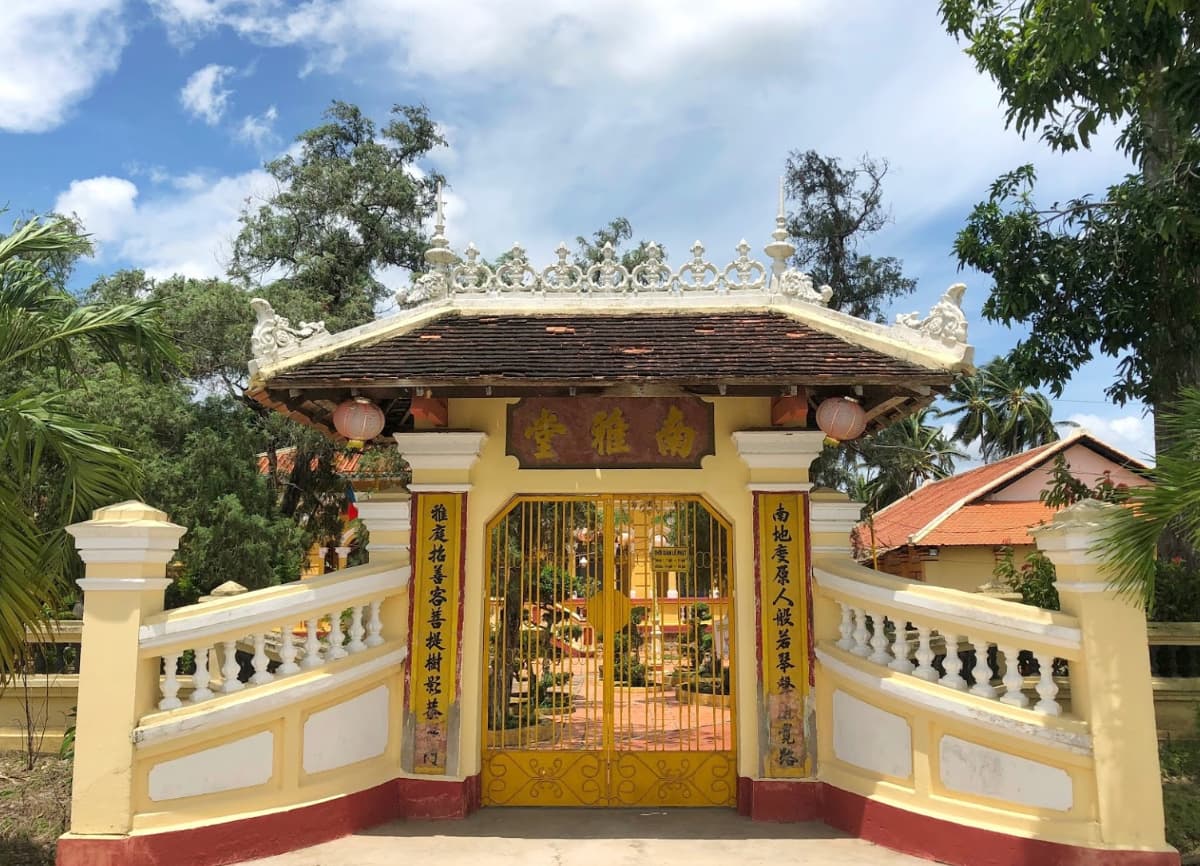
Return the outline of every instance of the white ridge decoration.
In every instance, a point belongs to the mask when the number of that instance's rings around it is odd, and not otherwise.
[[[957,283],[948,288],[925,319],[921,319],[918,312],[897,315],[896,320],[897,324],[925,334],[951,347],[965,343],[967,338],[967,320],[960,306],[966,288],[965,284]]]
[[[293,327],[288,319],[276,314],[269,302],[261,298],[252,298],[251,305],[257,318],[251,337],[251,345],[252,353],[255,358],[274,359],[282,352],[299,346],[304,342],[315,337],[330,336],[323,321],[311,322],[300,322],[299,327]]]

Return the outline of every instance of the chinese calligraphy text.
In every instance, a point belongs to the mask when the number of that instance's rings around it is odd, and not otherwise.
[[[702,458],[715,452],[712,404],[695,397],[530,397],[508,407],[507,454],[517,457],[521,467],[553,469],[605,467],[620,468],[700,468]]]
[[[761,657],[762,687],[768,721],[768,742],[764,744],[765,775],[769,777],[803,777],[809,774],[809,753],[805,730],[804,698],[808,691],[807,586],[804,535],[804,499],[800,493],[760,493],[755,495],[759,531],[758,582],[761,616]]]
[[[462,495],[454,493],[421,493],[417,499],[416,544],[414,548],[414,607],[409,691],[411,712],[415,722],[413,768],[416,773],[445,774],[450,711],[457,698],[457,650],[461,569]]]

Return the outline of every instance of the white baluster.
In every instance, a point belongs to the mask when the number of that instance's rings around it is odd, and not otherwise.
[[[265,648],[266,636],[264,632],[258,632],[253,635],[254,654],[252,660],[254,672],[250,679],[251,683],[257,685],[268,683],[272,681],[275,677],[268,671],[269,661]]]
[[[236,641],[224,641],[222,645],[223,649],[223,660],[221,692],[226,693],[236,692],[244,687],[238,678],[240,667],[236,659]]]
[[[841,637],[835,645],[843,650],[850,651],[855,645],[853,637],[854,626],[853,617],[853,611],[851,607],[845,603],[839,602],[839,606],[841,611],[841,620],[839,626],[839,630]]]
[[[328,647],[326,655],[327,660],[331,661],[346,657],[348,653],[344,647],[345,637],[341,621],[341,611],[335,611],[330,615],[331,629],[328,638]]]
[[[305,670],[319,667],[322,663],[318,633],[319,620],[315,617],[305,620],[306,636],[304,645],[305,651],[304,657],[300,663],[300,667]]]
[[[958,650],[960,635],[944,634],[945,652],[943,663],[945,674],[940,680],[941,684],[960,691],[965,691],[968,687],[966,680],[961,676],[962,662],[958,654]]]
[[[877,612],[869,613],[872,624],[872,636],[869,643],[874,650],[867,659],[871,662],[882,665],[888,665],[892,660],[885,629],[885,618]]]
[[[888,665],[890,669],[903,673],[912,673],[915,667],[908,657],[908,649],[907,632],[904,622],[893,620],[895,630],[893,643],[891,649],[893,659]]]
[[[367,624],[367,637],[365,641],[366,646],[371,647],[379,646],[384,643],[384,639],[382,635],[382,629],[383,625],[380,616],[381,600],[371,601],[369,607],[369,616]]]
[[[362,606],[356,605],[351,608],[351,619],[349,631],[350,642],[347,645],[348,652],[353,653],[361,652],[366,649],[366,645],[363,641],[365,630],[362,619]]]
[[[177,674],[177,667],[180,654],[176,653],[162,656],[165,676],[161,687],[162,697],[158,704],[158,709],[167,710],[181,707],[182,703],[177,696],[180,686]]]
[[[1035,711],[1049,715],[1057,716],[1061,714],[1062,709],[1056,698],[1059,688],[1053,679],[1053,658],[1046,659],[1041,655],[1035,653],[1034,658],[1039,666],[1040,674],[1036,690],[1040,698],[1034,707]]]
[[[932,663],[935,656],[930,644],[931,629],[917,625],[918,639],[918,647],[915,654],[918,664],[913,672],[915,676],[930,682],[937,682],[939,675]]]
[[[192,676],[193,689],[189,701],[193,703],[198,703],[213,697],[214,693],[209,687],[211,677],[209,665],[210,648],[194,649],[195,661],[195,671]]]
[[[998,645],[997,650],[1004,655],[1005,670],[1003,682],[1006,691],[1000,699],[1003,703],[1018,707],[1025,707],[1029,706],[1029,701],[1022,691],[1024,681],[1019,669],[1019,651],[1011,647]]]
[[[854,640],[854,645],[850,651],[855,655],[865,658],[871,654],[871,648],[868,642],[870,635],[866,625],[866,616],[865,611],[861,608],[855,607],[854,612],[856,626],[853,634]]]
[[[975,663],[972,671],[975,682],[970,688],[969,693],[988,698],[993,698],[997,697],[997,691],[990,683],[992,672],[988,660],[989,642],[981,638],[972,638],[968,636],[975,649]]]
[[[297,672],[301,669],[296,663],[297,649],[291,624],[284,624],[280,630],[281,641],[280,650],[281,665],[276,670],[276,676],[286,676]]]

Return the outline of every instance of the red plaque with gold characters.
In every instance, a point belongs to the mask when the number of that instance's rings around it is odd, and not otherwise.
[[[409,692],[410,710],[415,720],[413,771],[422,774],[445,774],[451,710],[457,701],[457,661],[460,608],[459,602],[462,567],[463,495],[459,493],[420,493],[416,498],[416,543],[414,547],[412,636]]]
[[[517,458],[522,468],[566,469],[575,468],[699,468],[703,457],[714,454],[713,405],[698,398],[684,397],[630,397],[526,398],[508,408],[506,453]]]
[[[809,683],[807,587],[804,499],[801,493],[755,493],[755,509],[757,529],[758,605],[760,615],[761,685],[767,720],[767,741],[764,745],[764,776],[770,778],[805,777],[809,775],[811,750],[805,728],[805,699]]]

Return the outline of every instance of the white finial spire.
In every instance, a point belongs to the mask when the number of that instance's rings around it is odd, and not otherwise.
[[[437,185],[435,204],[435,219],[434,234],[430,241],[430,246],[426,251],[424,255],[426,261],[435,267],[449,265],[455,262],[457,258],[453,251],[449,248],[449,242],[445,236],[443,183],[439,181]]]
[[[764,247],[764,251],[772,260],[772,275],[770,283],[771,292],[778,290],[779,280],[786,269],[788,259],[795,253],[796,249],[794,245],[788,241],[788,232],[786,226],[785,197],[785,178],[781,175],[779,185],[778,212],[775,220],[776,226],[772,234],[772,241]]]

